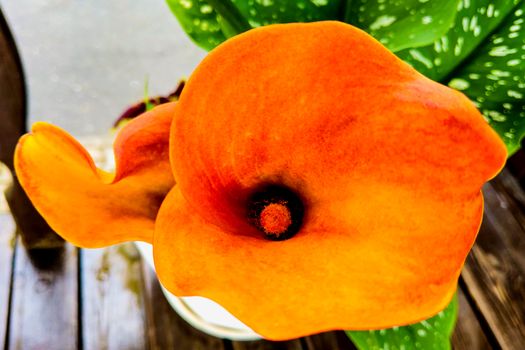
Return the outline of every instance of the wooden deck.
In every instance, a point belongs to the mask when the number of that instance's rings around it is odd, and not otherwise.
[[[355,349],[343,332],[332,332],[286,342],[233,342],[208,336],[192,328],[173,311],[163,296],[156,278],[150,269],[141,259],[134,246],[130,244],[95,250],[80,250],[68,245],[64,249],[35,252],[30,255],[16,238],[14,221],[5,208],[0,215],[0,337],[5,349],[207,349],[235,350],[248,349]],[[459,290],[460,316],[453,338],[454,349],[525,349],[525,194],[516,179],[506,168],[498,177],[484,187],[486,209],[483,224],[477,242],[469,256],[461,277]]]

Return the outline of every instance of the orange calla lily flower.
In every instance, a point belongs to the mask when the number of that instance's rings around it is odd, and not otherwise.
[[[423,77],[365,33],[349,25],[333,22],[268,26],[243,33],[213,50],[194,72],[177,103],[161,106],[131,122],[117,138],[117,174],[112,181],[94,167],[88,156],[70,137],[53,127],[40,124],[20,142],[15,159],[20,180],[37,207],[59,233],[80,246],[98,246],[135,238],[153,242],[157,274],[165,287],[176,295],[201,295],[217,301],[261,335],[277,341],[333,329],[377,329],[416,322],[436,314],[447,305],[455,291],[460,270],[476,236],[482,216],[482,185],[502,168],[506,158],[505,147],[466,96]],[[169,145],[171,172],[167,167],[167,126],[172,115]],[[158,202],[170,189],[157,214]],[[173,188],[172,171],[177,184]]]
[[[20,140],[15,153],[16,173],[24,189],[37,209],[42,214],[53,229],[71,243],[84,247],[94,248],[131,240],[153,242],[154,221],[161,203],[167,193],[175,184],[170,168],[168,155],[169,129],[173,117],[175,102],[162,105],[130,122],[119,134],[115,142],[116,174],[111,174],[97,168],[86,150],[69,135],[57,127],[44,123],[35,123],[30,134],[23,136]]]

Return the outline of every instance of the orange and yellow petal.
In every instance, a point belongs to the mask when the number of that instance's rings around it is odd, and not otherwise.
[[[97,168],[87,151],[67,133],[55,126],[45,123],[36,123],[29,134],[25,135],[19,142],[15,156],[16,173],[24,189],[35,206],[54,230],[70,242],[81,247],[100,247],[125,241],[133,240],[152,241],[154,222],[159,207],[166,194],[175,185],[169,163],[168,149],[170,125],[174,115],[175,103],[160,106],[130,122],[118,135],[114,147],[116,162],[116,174],[111,174]]]
[[[481,186],[501,169],[507,155],[503,144],[465,95],[426,79],[363,32],[346,24],[331,22],[266,26],[237,36],[212,51],[191,76],[181,96],[172,127],[170,153],[177,186],[164,201],[157,220],[154,241],[155,262],[160,279],[169,290],[178,295],[202,295],[214,299],[262,335],[273,340],[286,339],[331,329],[374,329],[406,324],[428,318],[445,307],[455,290],[460,270],[477,234],[482,215]],[[251,222],[248,210],[253,193],[271,184],[294,191],[304,204],[304,217],[297,235],[283,241],[271,241]]]

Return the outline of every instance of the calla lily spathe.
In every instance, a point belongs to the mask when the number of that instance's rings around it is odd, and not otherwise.
[[[365,33],[349,25],[335,22],[274,25],[252,30],[225,42],[206,57],[190,78],[178,102],[161,105],[128,124],[116,140],[117,169],[115,178],[95,168],[87,153],[67,134],[47,124],[39,124],[21,140],[16,155],[17,175],[35,205],[58,233],[79,246],[91,247],[138,239],[153,243],[156,269],[163,285],[175,295],[201,295],[217,301],[261,335],[277,341],[333,329],[377,329],[416,322],[436,314],[447,305],[455,291],[460,270],[478,232],[482,216],[482,185],[500,170],[506,159],[505,147],[470,101],[462,94],[423,77]],[[278,200],[275,213],[263,229],[254,223],[250,207],[254,193],[270,186],[293,192],[302,203],[301,222],[293,237],[280,241],[266,240],[266,227],[280,234],[295,217],[285,210],[288,200]]]
[[[167,193],[175,184],[170,169],[168,154],[169,129],[173,116],[175,104],[169,103],[158,107],[153,111],[143,114],[125,127],[119,134],[114,145],[116,165],[116,174],[111,174],[97,168],[87,151],[74,139],[58,127],[42,122],[34,124],[31,132],[20,139],[15,155],[16,173],[23,187],[38,210],[45,215],[45,219],[56,232],[75,245],[92,248],[99,247],[131,240],[153,242],[154,221],[161,203]]]

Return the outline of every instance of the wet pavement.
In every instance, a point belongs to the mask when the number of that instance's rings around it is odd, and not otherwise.
[[[188,76],[205,53],[188,39],[163,0],[0,0],[0,4],[15,36],[24,66],[29,94],[29,121],[45,120],[60,126],[76,136],[107,135],[112,123],[128,105],[143,98],[145,85],[148,80],[150,95],[165,94],[175,88],[179,79]]]

